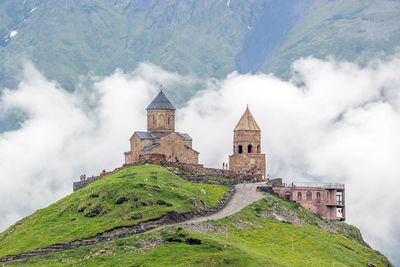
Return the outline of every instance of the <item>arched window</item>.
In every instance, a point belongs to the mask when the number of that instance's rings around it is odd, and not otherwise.
[[[321,197],[321,196],[320,192],[317,192],[316,197],[317,201],[320,201]]]
[[[153,126],[155,123],[155,117],[153,115],[152,118]]]
[[[243,149],[242,145],[239,145],[238,148],[238,153],[241,154],[243,153]]]
[[[302,193],[300,192],[298,192],[297,197],[298,200],[302,200]]]
[[[258,145],[257,148],[257,153],[261,153],[260,145]]]
[[[170,117],[168,117],[168,125],[170,125]]]
[[[286,192],[285,195],[285,199],[287,200],[291,200],[291,193],[290,192]]]
[[[307,191],[306,196],[306,200],[312,200],[312,195],[311,191]]]
[[[252,146],[250,143],[248,146],[248,153],[252,153]]]

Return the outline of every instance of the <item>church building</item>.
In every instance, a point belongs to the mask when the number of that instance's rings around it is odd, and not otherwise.
[[[229,167],[233,172],[249,174],[262,180],[265,180],[266,164],[265,154],[261,154],[261,131],[250,111],[248,107],[234,129],[233,154],[229,156]]]
[[[186,133],[180,133],[175,131],[175,108],[165,95],[161,89],[159,93],[147,107],[147,131],[135,131],[130,140],[130,146],[131,150],[125,153],[125,164],[128,164],[138,162],[141,154],[164,154],[167,160],[177,162],[197,164],[199,153],[192,148],[192,138]]]

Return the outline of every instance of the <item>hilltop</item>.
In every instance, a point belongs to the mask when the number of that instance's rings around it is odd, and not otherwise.
[[[358,229],[347,224],[323,220],[304,209],[298,204],[280,199],[268,194],[264,195],[255,191],[255,185],[236,185],[236,192],[229,202],[231,190],[230,186],[206,183],[218,181],[226,182],[226,178],[203,176],[198,177],[203,183],[193,183],[182,179],[179,170],[148,164],[125,168],[109,176],[103,178],[47,207],[21,220],[0,235],[0,257],[24,253],[28,256],[17,261],[5,262],[6,266],[23,265],[41,266],[74,265],[83,264],[105,266],[117,263],[122,266],[183,265],[224,265],[233,264],[241,266],[251,265],[255,266],[276,265],[284,266],[325,265],[362,265],[393,266],[382,254],[372,249],[364,242]],[[232,211],[223,216],[206,215],[223,208],[226,203],[234,203],[237,197],[260,195],[254,199],[253,203],[238,212]]]

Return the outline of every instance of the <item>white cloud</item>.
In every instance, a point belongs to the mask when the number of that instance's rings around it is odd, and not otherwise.
[[[346,182],[347,220],[360,228],[365,238],[373,247],[393,256],[400,248],[400,215],[397,206],[400,196],[395,190],[399,184],[400,160],[400,74],[400,60],[396,58],[389,62],[374,61],[368,66],[361,68],[351,63],[330,60],[324,61],[308,58],[293,63],[294,75],[289,83],[267,74],[247,75],[231,74],[224,80],[201,81],[207,89],[200,92],[177,111],[177,131],[190,133],[194,140],[194,148],[201,152],[200,160],[208,166],[221,167],[231,153],[233,129],[248,104],[262,131],[262,151],[267,154],[268,171],[274,176],[282,176],[288,181]],[[145,130],[145,108],[157,91],[159,83],[187,86],[193,82],[190,78],[168,73],[153,65],[143,64],[132,73],[126,74],[119,71],[107,78],[96,78],[92,89],[82,88],[71,94],[62,90],[53,82],[48,81],[31,66],[27,67],[24,83],[20,84],[17,90],[4,93],[0,101],[5,111],[14,108],[22,109],[29,117],[19,130],[0,134],[0,202],[1,229],[38,208],[44,207],[70,192],[73,180],[77,180],[80,173],[95,174],[104,168],[109,169],[119,166],[123,161],[122,153],[129,149],[128,139],[134,130]]]

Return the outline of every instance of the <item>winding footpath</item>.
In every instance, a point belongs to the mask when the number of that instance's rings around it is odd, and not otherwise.
[[[249,184],[239,184],[235,186],[235,192],[226,206],[220,211],[214,214],[207,216],[194,218],[183,222],[175,223],[176,224],[193,224],[211,220],[215,220],[229,216],[238,212],[252,203],[261,199],[266,195],[256,190],[258,185],[263,185],[266,183],[251,183]],[[28,258],[51,253],[85,246],[89,246],[129,236],[127,232],[126,234],[121,234],[114,236],[101,238],[97,240],[83,240],[74,242],[70,244],[64,244],[56,245],[46,248],[11,256],[7,256],[0,258],[0,262],[6,262],[26,258]],[[172,224],[168,224],[162,226],[153,228],[146,232],[159,230]]]
[[[226,217],[238,212],[247,206],[259,200],[265,196],[264,194],[256,190],[257,186],[264,185],[266,183],[252,183],[250,184],[239,184],[235,186],[236,191],[235,193],[225,208],[218,212],[209,216],[202,217],[198,217],[188,221],[184,222],[185,224],[190,223],[197,223],[210,220],[214,220]]]

